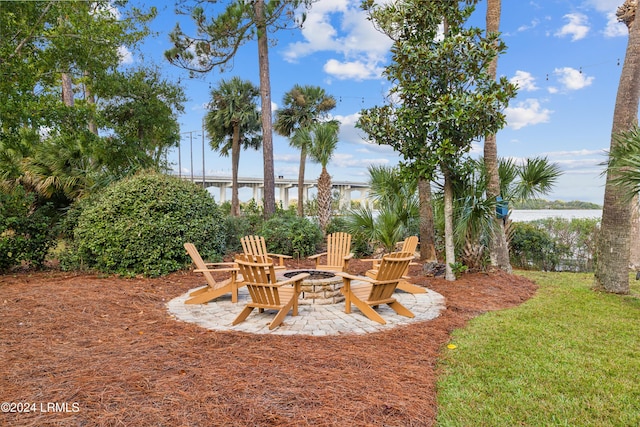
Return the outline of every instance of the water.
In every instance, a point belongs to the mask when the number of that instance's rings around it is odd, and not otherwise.
[[[511,212],[510,219],[515,222],[525,222],[548,218],[554,218],[558,217],[570,220],[573,218],[583,219],[584,218],[601,218],[602,211],[598,209],[568,209],[564,210],[546,209],[541,209],[539,210],[514,210]]]

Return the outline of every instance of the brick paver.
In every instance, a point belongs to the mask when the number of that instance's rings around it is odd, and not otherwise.
[[[267,328],[276,312],[268,309],[263,313],[254,310],[245,321],[235,326],[230,325],[244,307],[249,296],[246,288],[240,288],[238,303],[232,303],[229,294],[203,305],[188,305],[184,303],[190,291],[168,302],[167,306],[170,314],[178,320],[194,323],[207,329],[221,331],[239,331],[258,334],[305,335],[317,336],[347,334],[362,334],[380,331],[415,322],[427,321],[436,318],[445,307],[445,297],[431,290],[421,294],[413,294],[397,291],[395,295],[397,300],[415,314],[414,319],[398,315],[386,305],[380,306],[377,310],[387,323],[382,325],[367,318],[352,304],[352,314],[346,314],[344,302],[325,305],[299,305],[299,315],[294,317],[289,312],[282,325],[271,331]]]

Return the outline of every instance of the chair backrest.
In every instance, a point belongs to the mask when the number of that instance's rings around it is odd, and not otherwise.
[[[267,262],[269,263],[262,262],[259,256],[249,255],[240,255],[242,254],[236,256],[235,261],[237,263],[244,280],[247,284],[251,283],[256,284],[272,284],[276,283],[276,276],[273,263]]]
[[[413,254],[400,252],[396,252],[383,257],[375,281],[380,283],[373,283],[368,299],[369,302],[381,301],[393,298],[393,294],[399,282],[413,259]]]
[[[327,236],[327,265],[340,266],[344,264],[344,258],[351,253],[351,242],[352,238],[351,234],[341,232],[337,232]]]
[[[212,287],[216,282],[215,280],[209,271],[204,261],[193,243],[184,243],[184,247],[187,251],[197,269],[203,274],[207,282]]]
[[[257,257],[242,255],[238,255],[235,260],[243,277],[253,303],[265,308],[273,307],[274,308],[279,307],[282,303],[280,299],[279,288],[276,284],[276,279],[275,270],[273,264],[260,262]]]
[[[403,242],[402,249],[401,247],[400,252],[409,252],[413,255],[416,251],[418,243],[418,237],[416,236],[408,236]]]
[[[413,259],[413,253],[407,252],[394,252],[383,257],[375,280],[382,281],[401,279],[405,273],[410,263]]]
[[[252,235],[248,235],[241,238],[241,242],[244,254],[247,255],[257,257],[260,261],[264,263],[271,262],[270,258],[267,255],[266,243],[263,236]]]

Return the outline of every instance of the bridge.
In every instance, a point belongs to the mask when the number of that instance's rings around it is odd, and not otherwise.
[[[332,181],[332,191],[336,189],[340,193],[340,207],[349,207],[352,201],[358,201],[362,203],[370,203],[371,201],[369,197],[370,187],[368,183],[348,181]],[[224,203],[230,197],[230,190],[232,186],[232,181],[230,176],[181,176],[181,178],[200,184],[205,188],[216,187],[219,191],[217,199],[219,203]],[[281,176],[275,177],[276,198],[276,202],[282,202],[283,207],[289,206],[291,198],[290,195],[290,189],[295,188],[294,194],[294,199],[297,198],[298,179],[287,179]],[[239,196],[241,189],[249,188],[252,196],[241,201],[247,201],[252,198],[257,201],[263,200],[264,184],[262,178],[244,177],[238,177]],[[304,180],[304,201],[309,200],[309,192],[313,189],[317,189],[317,180]],[[359,193],[357,198],[352,196],[354,192]],[[229,190],[229,196],[226,195]]]

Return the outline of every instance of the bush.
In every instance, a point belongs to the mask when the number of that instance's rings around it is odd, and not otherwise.
[[[549,271],[555,271],[559,264],[562,252],[567,252],[566,248],[560,247],[545,230],[541,230],[531,223],[514,223],[514,229],[511,241],[511,250],[510,252],[512,265],[519,268]]]
[[[90,204],[83,207],[77,221],[70,250],[61,261],[64,268],[75,267],[87,267],[106,273],[114,273],[126,276],[141,275],[160,276],[180,269],[191,263],[182,245],[186,242],[194,243],[203,257],[212,260],[219,259],[224,252],[224,237],[221,229],[222,219],[217,205],[207,191],[188,181],[156,173],[145,172],[120,181],[100,192]]]
[[[38,206],[35,195],[31,193],[26,193],[23,188],[19,187],[9,194],[0,193],[0,272],[6,271],[12,267],[20,265],[25,262],[34,267],[38,268],[43,265],[49,248],[55,243],[55,237],[51,227],[56,222],[57,215],[51,204]]]
[[[316,253],[318,245],[322,242],[323,237],[322,232],[319,226],[305,218],[301,218],[297,216],[291,211],[278,211],[273,217],[265,221],[259,234],[265,237],[268,251],[274,253],[279,253],[293,256],[297,258],[303,258]]]

